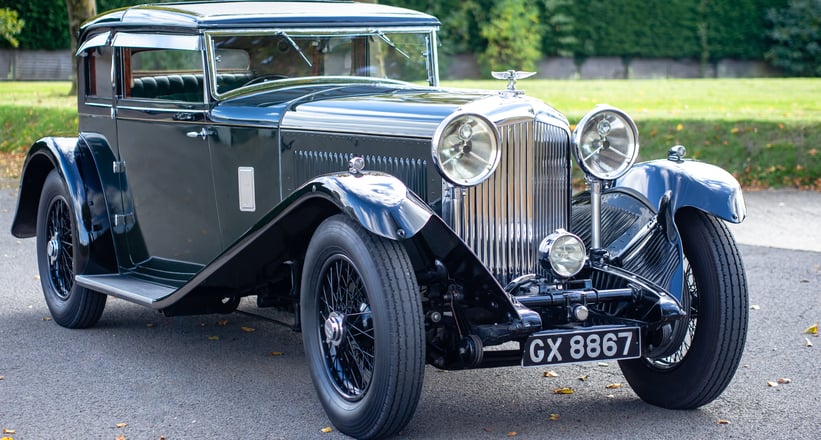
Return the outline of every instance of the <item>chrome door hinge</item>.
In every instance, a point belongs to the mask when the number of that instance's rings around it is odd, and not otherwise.
[[[134,213],[127,213],[125,214],[114,214],[114,225],[115,227],[119,226],[123,226],[129,223],[134,223]]]
[[[126,162],[124,161],[117,161],[113,162],[113,173],[116,174],[124,173],[126,169]]]

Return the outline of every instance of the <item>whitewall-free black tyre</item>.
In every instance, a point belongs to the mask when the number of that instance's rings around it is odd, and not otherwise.
[[[38,268],[42,287],[47,305],[55,322],[64,327],[71,328],[86,328],[94,325],[100,318],[106,303],[106,295],[81,287],[74,282],[74,276],[83,269],[83,263],[79,251],[76,221],[72,200],[60,175],[55,171],[51,171],[44,183],[38,209],[36,239]]]
[[[306,355],[317,394],[330,420],[337,429],[350,436],[363,439],[380,438],[397,433],[408,423],[416,409],[423,382],[425,350],[423,316],[418,285],[408,255],[400,243],[373,235],[347,216],[337,215],[324,221],[315,232],[307,249],[301,283],[301,324]]]
[[[716,399],[728,385],[736,372],[745,344],[748,321],[748,296],[746,279],[741,259],[733,237],[723,221],[695,209],[685,209],[677,214],[676,223],[681,235],[685,259],[684,303],[688,308],[688,320],[679,324],[687,326],[681,345],[672,354],[659,358],[644,358],[619,362],[628,382],[639,397],[652,404],[671,409],[691,409],[700,407]]]

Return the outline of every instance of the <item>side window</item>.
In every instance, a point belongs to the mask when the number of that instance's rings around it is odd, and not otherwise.
[[[112,95],[111,72],[112,55],[113,49],[108,46],[102,46],[89,49],[86,53],[86,93],[88,97],[105,98],[111,99]]]
[[[125,97],[158,100],[181,101],[195,103],[204,103],[203,61],[201,51],[170,49],[152,49],[124,48]]]

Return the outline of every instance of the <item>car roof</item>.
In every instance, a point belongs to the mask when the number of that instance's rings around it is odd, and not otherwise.
[[[207,1],[152,4],[129,7],[104,13],[86,22],[83,27],[85,31],[99,27],[175,28],[179,29],[200,30],[241,28],[245,29],[271,27],[308,28],[394,26],[439,26],[439,21],[433,16],[407,9],[384,5],[343,1],[320,2],[316,1],[258,1],[254,2],[238,1],[213,2]]]

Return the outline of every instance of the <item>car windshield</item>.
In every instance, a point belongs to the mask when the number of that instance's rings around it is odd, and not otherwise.
[[[217,94],[222,94],[244,86],[286,79],[315,77],[359,77],[387,79],[435,86],[436,76],[432,53],[432,32],[394,32],[369,30],[365,32],[323,34],[276,31],[268,33],[215,34],[210,36],[213,69],[215,73]]]

